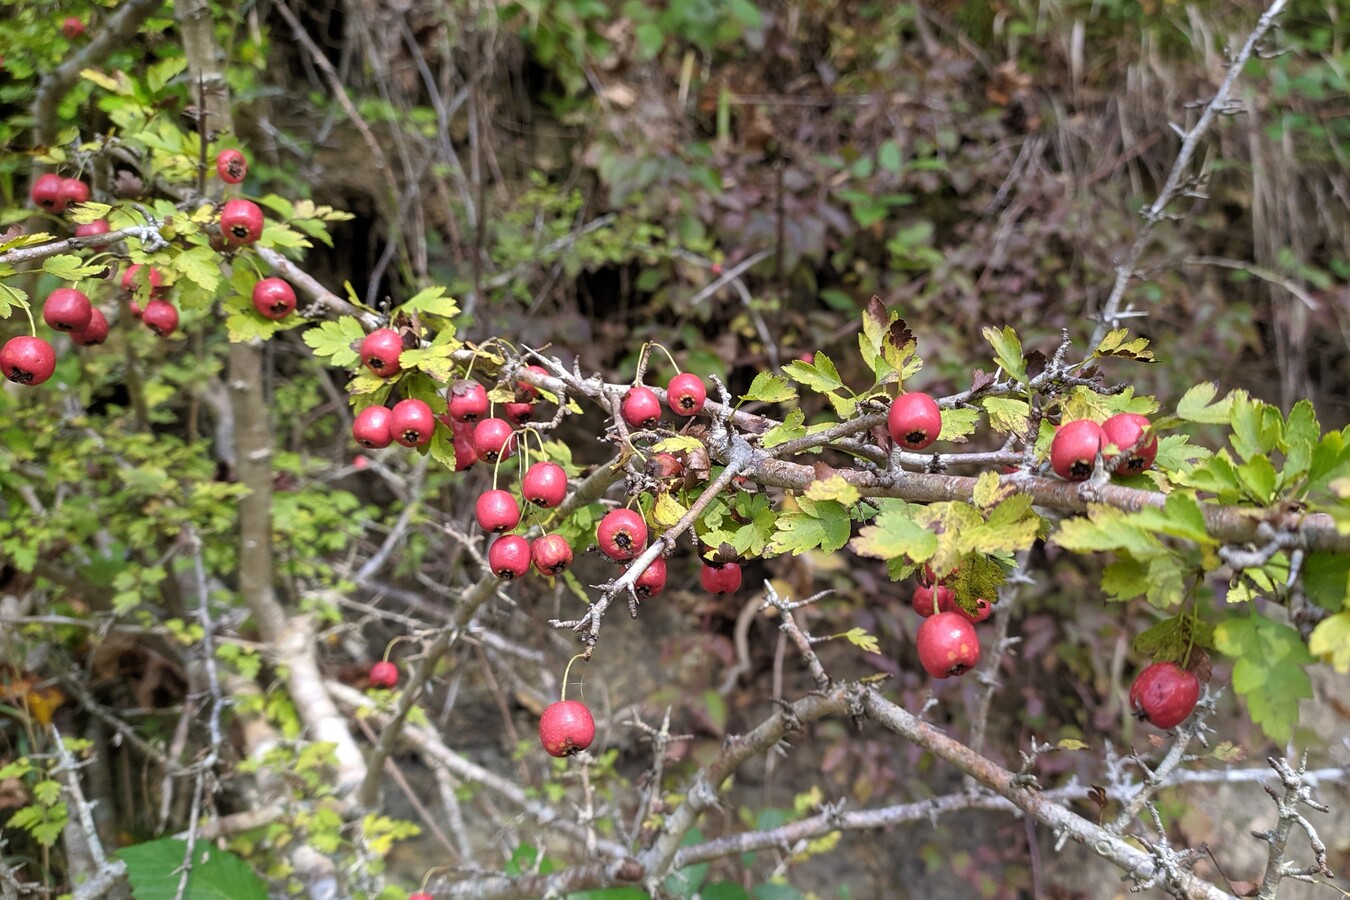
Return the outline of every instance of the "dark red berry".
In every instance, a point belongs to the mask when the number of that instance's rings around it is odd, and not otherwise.
[[[939,679],[962,674],[977,665],[980,657],[980,646],[973,625],[970,620],[959,612],[950,611],[938,613],[925,620],[919,629],[916,640],[920,661],[926,671],[933,677]]]
[[[396,664],[386,660],[376,662],[372,665],[369,673],[368,680],[371,687],[391,689],[397,685],[399,678],[399,671]]]
[[[469,468],[478,461],[478,456],[473,440],[473,426],[467,423],[456,422],[452,420],[453,444],[455,455],[455,471],[463,471]]]
[[[700,412],[705,404],[707,393],[703,381],[694,373],[682,373],[673,377],[669,383],[667,391],[667,400],[672,411],[678,415],[693,416]]]
[[[355,418],[352,428],[352,435],[358,444],[371,449],[381,449],[387,447],[393,442],[392,421],[391,409],[381,405],[365,407]]]
[[[536,410],[536,404],[532,402],[509,402],[501,404],[503,415],[510,421],[518,425],[532,421]]]
[[[474,427],[474,444],[479,457],[485,461],[495,463],[500,458],[508,458],[513,454],[515,447],[515,438],[511,424],[496,417],[480,420]]]
[[[1106,442],[1101,428],[1096,422],[1084,419],[1063,423],[1057,429],[1051,442],[1050,455],[1052,469],[1063,478],[1073,481],[1085,480],[1092,474],[1096,457]]]
[[[940,410],[936,402],[930,395],[920,392],[911,392],[900,395],[892,402],[887,419],[888,430],[895,443],[906,449],[915,451],[924,449],[936,441],[941,432],[942,425]]]
[[[88,325],[92,317],[93,308],[87,295],[78,290],[70,288],[58,288],[50,293],[44,302],[43,311],[43,319],[48,326],[56,330],[67,332],[79,331]]]
[[[1137,676],[1130,689],[1129,698],[1131,709],[1135,716],[1162,729],[1174,728],[1191,715],[1199,699],[1200,685],[1197,676],[1172,662],[1156,662],[1147,667]]]
[[[81,180],[72,178],[62,178],[60,188],[67,207],[79,203],[87,202],[91,196],[89,186]]]
[[[1151,467],[1157,455],[1158,441],[1155,435],[1147,434],[1150,423],[1148,418],[1139,414],[1125,412],[1114,415],[1101,424],[1105,444],[1114,444],[1118,452],[1107,459],[1107,463],[1116,474],[1125,475],[1139,474]]]
[[[169,335],[176,329],[179,323],[179,314],[177,308],[167,301],[155,299],[150,301],[146,306],[141,317],[142,322],[156,335],[162,337]]]
[[[454,382],[451,386],[447,409],[450,416],[458,422],[475,423],[487,414],[490,404],[485,387],[476,381],[465,379]]]
[[[573,560],[572,548],[561,534],[551,533],[536,538],[531,544],[531,558],[536,569],[542,574],[548,576],[556,576],[566,569]]]
[[[566,473],[559,465],[550,461],[541,461],[530,466],[522,479],[522,493],[525,500],[543,508],[552,508],[558,506],[566,495],[568,485]]]
[[[930,586],[921,584],[916,588],[912,598],[912,607],[920,615],[926,618],[940,612],[949,611],[955,608],[955,596],[953,591],[945,585]]]
[[[620,410],[623,418],[630,428],[641,429],[649,428],[659,422],[661,415],[661,403],[655,392],[645,386],[635,385],[628,390],[622,398]]]
[[[35,205],[46,211],[59,214],[65,211],[67,202],[64,191],[63,178],[53,173],[48,173],[40,176],[33,182],[30,188],[30,198]]]
[[[716,594],[733,593],[740,589],[742,578],[741,566],[737,563],[731,562],[720,565],[714,565],[704,562],[701,569],[700,576],[701,585],[706,591]]]
[[[554,757],[562,758],[586,749],[592,744],[595,736],[595,726],[593,718],[587,707],[578,701],[568,700],[550,704],[540,718],[539,729],[541,744],[548,754]]]
[[[597,526],[597,541],[600,551],[613,560],[629,560],[638,555],[647,544],[648,536],[648,528],[642,515],[634,510],[625,508],[611,510],[601,519]]]
[[[84,34],[85,30],[85,25],[80,19],[72,16],[64,19],[61,28],[63,35],[69,40],[76,40]]]
[[[512,493],[500,489],[492,489],[479,496],[475,506],[475,516],[478,524],[484,531],[499,533],[509,531],[518,525],[521,517],[520,509]]]
[[[403,349],[403,338],[398,332],[390,328],[379,328],[367,335],[360,344],[359,353],[362,363],[372,372],[378,376],[386,378],[392,377],[400,371],[399,358]]]
[[[76,237],[85,237],[98,235],[110,232],[110,223],[105,219],[98,219],[92,222],[83,224],[77,226],[74,233]]]
[[[531,549],[529,541],[520,535],[506,534],[498,538],[490,547],[488,553],[489,568],[499,578],[509,580],[523,576],[528,571],[531,561]]]
[[[34,386],[42,384],[53,375],[55,367],[55,353],[50,343],[43,339],[31,336],[18,336],[8,340],[0,351],[0,372],[11,381],[20,384]]]
[[[407,398],[395,404],[391,411],[390,428],[395,441],[405,446],[412,447],[422,446],[430,441],[434,431],[435,419],[430,407],[425,401],[417,398]]]
[[[264,218],[261,208],[250,200],[236,198],[226,202],[222,208],[220,216],[221,233],[227,245],[233,247],[248,245],[256,242],[261,236],[264,226]]]
[[[256,310],[264,317],[273,320],[281,320],[290,315],[296,307],[297,300],[293,289],[289,283],[278,277],[268,277],[257,282],[253,288],[251,300]]]
[[[638,597],[646,599],[657,596],[663,591],[667,581],[667,565],[665,559],[659,556],[652,561],[634,581],[634,589]]]
[[[243,155],[239,150],[230,148],[220,151],[216,159],[216,170],[221,180],[229,184],[240,184],[247,175],[247,163]]]
[[[73,343],[82,346],[98,345],[105,342],[109,333],[109,323],[101,310],[93,307],[89,323],[83,328],[77,331],[71,332],[70,337]]]
[[[120,283],[122,290],[129,293],[137,291],[148,280],[152,294],[156,293],[163,287],[163,279],[159,270],[151,266],[147,267],[140,264],[132,264],[122,275]]]
[[[646,474],[654,479],[665,481],[677,478],[683,474],[684,466],[680,459],[673,454],[665,451],[658,451],[649,458],[645,467]]]

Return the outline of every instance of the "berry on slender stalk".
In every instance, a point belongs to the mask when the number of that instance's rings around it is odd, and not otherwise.
[[[93,310],[88,296],[81,291],[71,288],[59,288],[52,291],[45,300],[43,307],[43,319],[48,326],[58,331],[71,332],[79,331],[88,325],[92,317]]]
[[[568,568],[573,559],[572,548],[561,534],[549,533],[536,538],[530,546],[531,557],[535,567],[541,574],[548,576],[556,576]]]
[[[488,414],[490,404],[485,387],[476,381],[462,378],[451,385],[447,409],[450,416],[456,421],[466,423],[475,423]]]
[[[222,208],[220,216],[221,234],[228,246],[237,247],[255,243],[261,236],[264,226],[264,218],[261,208],[256,204],[246,199],[236,198],[226,202]]]
[[[701,569],[700,576],[701,585],[706,591],[716,594],[735,593],[741,587],[742,575],[740,564],[732,562],[716,565],[704,562]]]
[[[429,405],[419,398],[407,398],[396,403],[391,411],[390,427],[395,441],[407,447],[417,447],[430,442],[435,426],[435,418]]]
[[[1171,729],[1182,723],[1193,711],[1199,699],[1200,685],[1197,676],[1172,662],[1156,662],[1147,667],[1137,676],[1130,689],[1129,696],[1130,707],[1136,717],[1162,729]]]
[[[381,660],[372,665],[369,673],[368,680],[371,687],[388,689],[392,689],[397,685],[399,678],[399,671],[396,664],[387,660]]]
[[[392,413],[387,407],[377,405],[364,408],[355,418],[352,428],[353,437],[359,445],[372,449],[381,449],[389,446],[393,441],[392,422]]]
[[[913,451],[923,450],[937,440],[942,428],[941,413],[936,401],[928,394],[920,392],[911,392],[897,396],[891,405],[887,420],[888,431],[896,444]]]
[[[76,237],[88,237],[108,233],[110,230],[110,223],[105,219],[98,219],[92,222],[83,224],[77,226],[74,233]]]
[[[55,368],[55,353],[50,343],[43,339],[32,336],[18,336],[8,340],[0,351],[0,372],[9,380],[19,384],[34,386],[39,385],[51,378]]]
[[[163,300],[156,299],[150,301],[146,306],[141,317],[143,324],[159,337],[164,337],[172,333],[177,327],[179,323],[179,312],[171,303]]]
[[[390,328],[379,328],[364,337],[360,343],[358,352],[362,362],[373,374],[385,378],[390,378],[400,371],[399,358],[403,349],[403,338],[398,332]]]
[[[491,489],[478,497],[475,507],[475,517],[480,527],[488,532],[501,533],[514,529],[519,523],[521,516],[520,510],[513,494],[502,489]]]
[[[247,175],[247,163],[243,155],[238,149],[223,149],[216,157],[216,169],[221,180],[229,184],[240,184]]]
[[[508,458],[514,453],[515,447],[514,431],[509,423],[502,419],[493,417],[479,421],[474,427],[474,446],[480,458],[493,464],[502,458]]]
[[[686,372],[674,376],[669,383],[667,391],[667,399],[671,409],[675,414],[683,416],[693,416],[701,411],[706,401],[707,392],[704,383],[696,374]]]
[[[634,385],[623,396],[620,409],[622,417],[630,428],[639,429],[646,429],[659,422],[661,415],[661,405],[658,396],[651,389],[641,385]]]
[[[53,173],[46,173],[35,179],[30,188],[30,198],[35,205],[48,212],[60,214],[65,211],[67,202],[63,186],[64,179]]]
[[[665,559],[658,556],[647,567],[634,581],[634,590],[638,597],[645,599],[657,596],[664,590],[667,580],[667,565]]]
[[[591,713],[583,703],[573,700],[562,700],[549,705],[540,717],[539,732],[541,744],[549,755],[558,758],[566,757],[586,749],[592,744],[595,736],[595,725]]]
[[[1050,455],[1052,469],[1062,478],[1072,481],[1082,481],[1090,477],[1093,471],[1096,457],[1106,442],[1102,429],[1095,421],[1085,419],[1066,422],[1058,427],[1051,442]]]
[[[912,608],[920,615],[927,618],[940,612],[950,611],[956,608],[954,592],[948,587],[944,585],[920,585],[915,589],[912,599]]]
[[[529,541],[519,535],[507,534],[501,536],[489,547],[488,556],[489,567],[495,576],[505,580],[511,580],[522,576],[528,571],[531,561],[531,549]]]
[[[972,622],[958,611],[938,613],[925,620],[918,630],[916,642],[921,664],[932,677],[940,679],[962,674],[977,665],[980,657],[980,646]]]
[[[1158,449],[1157,437],[1151,434],[1145,435],[1150,423],[1147,417],[1139,414],[1125,412],[1114,415],[1101,424],[1105,443],[1115,445],[1118,452],[1106,460],[1114,473],[1122,475],[1138,474],[1150,468],[1156,457]]]
[[[562,467],[552,461],[542,461],[531,465],[522,479],[522,493],[526,501],[543,508],[553,508],[560,504],[566,495],[567,487],[567,476]]]
[[[648,528],[642,515],[632,509],[621,508],[612,510],[605,515],[597,525],[597,541],[600,551],[613,560],[630,560],[639,554],[647,544],[648,536]]]
[[[295,310],[297,301],[294,291],[290,284],[283,279],[273,276],[261,280],[254,285],[251,297],[254,308],[264,317],[273,320],[280,320],[286,318]]]
[[[89,323],[84,328],[70,333],[70,337],[73,343],[80,346],[90,346],[102,344],[106,341],[109,333],[109,323],[101,310],[93,307]]]

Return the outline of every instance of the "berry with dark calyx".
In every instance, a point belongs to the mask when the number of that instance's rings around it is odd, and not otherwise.
[[[597,525],[597,541],[600,551],[613,560],[630,560],[639,554],[646,545],[648,537],[648,528],[642,515],[632,509],[622,508],[612,510],[605,515]]]
[[[239,150],[231,148],[220,151],[216,159],[216,170],[221,180],[229,184],[240,184],[247,175],[247,163],[243,155]]]
[[[506,534],[498,538],[490,547],[488,553],[489,568],[499,579],[510,580],[523,576],[528,570],[531,562],[531,549],[529,541],[520,535]]]
[[[390,328],[379,328],[362,338],[358,351],[362,362],[369,370],[378,376],[386,378],[392,377],[400,371],[399,358],[403,349],[403,338],[398,332]]]
[[[407,398],[396,403],[391,411],[390,427],[395,441],[407,447],[417,447],[428,443],[432,437],[436,421],[429,405],[419,398]]]
[[[634,581],[634,590],[638,597],[644,599],[657,596],[664,590],[667,580],[667,565],[665,559],[659,556],[652,561]]]
[[[513,402],[502,403],[502,410],[505,417],[513,423],[518,425],[532,421],[535,413],[536,404],[532,402]]]
[[[355,418],[352,428],[352,434],[357,443],[367,448],[374,449],[386,448],[393,442],[392,413],[390,409],[380,404],[364,408]]]
[[[35,205],[46,211],[59,214],[64,212],[67,204],[62,177],[52,173],[40,175],[30,187],[30,198]]]
[[[919,629],[916,640],[920,661],[924,668],[932,677],[940,679],[962,674],[977,665],[980,657],[980,646],[972,622],[959,612],[950,611],[938,613],[925,620]]]
[[[71,16],[63,20],[61,28],[63,35],[69,40],[76,40],[84,34],[85,30],[85,24],[78,18]]]
[[[684,466],[678,457],[668,451],[658,451],[649,458],[645,467],[646,474],[654,479],[665,481],[677,478],[683,474]]]
[[[172,333],[177,327],[179,323],[179,314],[177,308],[167,301],[155,299],[150,301],[146,306],[141,317],[142,323],[158,336],[164,337]]]
[[[500,533],[510,531],[518,525],[521,517],[520,509],[512,493],[500,489],[492,489],[479,496],[475,506],[475,517],[480,527],[489,532]]]
[[[595,736],[595,724],[589,709],[579,701],[567,700],[550,704],[541,715],[539,726],[539,735],[542,746],[550,756],[561,758],[569,756],[586,749],[592,744]]]
[[[1161,729],[1171,729],[1182,723],[1192,713],[1199,699],[1200,685],[1197,676],[1172,662],[1155,662],[1141,671],[1132,684],[1129,694],[1130,707],[1136,717]]]
[[[381,660],[372,665],[369,673],[368,680],[371,687],[391,689],[397,685],[399,678],[399,670],[395,663],[385,660]]]
[[[528,381],[518,380],[516,384],[515,396],[516,402],[533,404],[539,400],[540,396],[538,389]],[[537,375],[548,376],[549,372],[540,365],[529,365],[523,371]]]
[[[101,310],[93,307],[89,323],[84,328],[70,333],[70,337],[73,343],[80,346],[90,346],[102,344],[106,341],[109,333],[109,323]]]
[[[70,332],[79,331],[88,325],[92,317],[93,308],[87,295],[80,291],[72,288],[58,288],[49,294],[43,305],[43,319],[48,326],[59,331]]]
[[[692,373],[682,373],[672,377],[667,389],[667,399],[672,412],[682,416],[693,416],[700,412],[705,404],[707,393],[704,383],[698,376]]]
[[[220,224],[221,232],[228,246],[237,247],[255,243],[261,236],[264,226],[264,218],[261,208],[250,200],[236,198],[226,202],[222,208],[220,216]]]
[[[1101,429],[1106,443],[1115,445],[1118,452],[1107,459],[1107,463],[1115,474],[1126,475],[1138,474],[1150,468],[1157,456],[1158,442],[1156,435],[1150,434],[1144,438],[1150,424],[1148,418],[1139,414],[1125,412],[1114,415],[1101,424]]]
[[[122,290],[129,293],[135,291],[148,280],[152,293],[158,293],[163,286],[163,279],[160,271],[152,266],[148,267],[132,263],[122,275],[120,283]]]
[[[887,421],[888,430],[895,443],[906,449],[913,451],[923,450],[937,440],[942,428],[941,413],[936,401],[928,394],[920,392],[909,392],[896,397],[889,410]]]
[[[80,179],[70,178],[62,178],[60,188],[65,200],[67,207],[79,203],[87,202],[92,196],[88,185]]]
[[[281,320],[290,315],[296,308],[296,296],[290,284],[283,279],[274,276],[262,279],[253,286],[251,299],[254,307],[263,317],[273,320]]]
[[[509,458],[515,451],[515,438],[512,426],[505,420],[493,417],[481,420],[474,427],[474,444],[479,457],[488,462],[495,463],[501,458]]]
[[[649,428],[659,422],[661,415],[661,403],[655,392],[645,386],[634,385],[623,396],[620,409],[622,417],[630,428],[641,429]]]
[[[0,350],[0,372],[9,380],[19,384],[34,386],[39,385],[50,379],[55,369],[55,352],[50,343],[43,339],[32,336],[17,336],[6,342]]]
[[[1093,471],[1096,457],[1106,442],[1102,429],[1095,421],[1085,419],[1066,422],[1058,427],[1051,442],[1050,455],[1052,469],[1062,478],[1072,481],[1082,481],[1090,477]]]
[[[542,574],[548,576],[556,576],[569,567],[573,559],[572,548],[561,534],[549,533],[536,538],[531,544],[530,553],[535,568]]]
[[[736,592],[741,587],[742,575],[740,564],[732,562],[716,565],[704,562],[701,569],[700,576],[701,585],[706,591],[716,594],[726,594]]]
[[[953,591],[945,585],[930,586],[921,584],[916,588],[912,598],[912,608],[920,615],[926,618],[940,612],[949,611],[955,608],[955,596]]]
[[[531,465],[522,478],[522,493],[526,501],[543,508],[552,508],[560,504],[566,495],[568,483],[565,471],[556,463],[549,461],[542,461]]]
[[[487,415],[490,405],[485,386],[475,381],[462,378],[451,385],[447,408],[448,413],[456,422],[475,423]]]
[[[77,226],[74,233],[76,237],[85,237],[94,236],[110,232],[110,223],[105,219],[98,219],[92,222],[83,224]]]
[[[452,420],[453,444],[455,455],[455,471],[463,471],[469,468],[478,461],[478,456],[473,439],[473,426],[466,423],[456,422]]]

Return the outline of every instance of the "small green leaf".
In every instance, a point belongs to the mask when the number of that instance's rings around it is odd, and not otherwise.
[[[705,446],[696,438],[685,435],[675,435],[656,442],[650,449],[654,452],[666,452],[675,453],[701,450]]]
[[[991,326],[986,326],[982,332],[985,339],[993,348],[996,361],[1008,376],[1019,382],[1024,383],[1028,380],[1022,346],[1016,332],[1009,326],[1005,326],[1001,331]]]
[[[1153,352],[1146,349],[1150,341],[1144,338],[1138,338],[1128,342],[1129,333],[1128,329],[1117,329],[1110,332],[1102,341],[1094,351],[1093,357],[1115,357],[1144,362],[1154,362]]]
[[[962,442],[966,436],[973,433],[978,429],[980,421],[980,413],[978,409],[963,407],[952,409],[941,409],[941,416],[942,428],[938,440],[948,442]]]
[[[318,356],[327,358],[331,365],[346,368],[354,365],[361,359],[353,346],[365,338],[365,332],[360,322],[353,316],[344,316],[335,320],[322,322],[319,326],[306,330],[303,335],[304,342],[311,347]]]
[[[920,508],[903,504],[897,505],[887,504],[878,515],[873,524],[862,528],[860,534],[849,543],[852,549],[861,556],[891,560],[905,556],[916,563],[927,561],[938,549],[938,540],[936,535],[915,521],[914,515]]]
[[[754,379],[749,389],[740,399],[744,401],[772,403],[784,403],[796,399],[797,395],[796,389],[791,386],[785,377],[766,371],[761,371]]]
[[[814,363],[808,363],[795,359],[783,367],[783,371],[788,377],[818,393],[828,393],[842,388],[844,385],[834,364],[823,352],[817,351],[814,355]]]
[[[772,428],[761,436],[761,446],[767,449],[797,438],[804,437],[807,433],[807,429],[803,425],[805,417],[804,412],[798,407],[794,407],[789,412],[782,423]]]
[[[843,638],[868,653],[880,653],[880,648],[877,639],[862,627],[855,627],[846,632],[831,637],[838,638]]]
[[[72,254],[60,254],[46,258],[42,265],[43,271],[67,282],[75,282],[101,274],[105,271],[106,265],[86,265],[79,256]]]
[[[805,492],[805,496],[815,501],[824,501],[829,500],[836,501],[846,507],[856,504],[861,498],[859,490],[845,479],[842,475],[834,475],[822,481],[818,480],[811,483]]]
[[[1227,424],[1232,401],[1231,395],[1218,402],[1213,402],[1217,392],[1217,383],[1206,382],[1197,385],[1188,390],[1178,403],[1177,415],[1184,420],[1202,424]]]
[[[1350,555],[1320,552],[1306,553],[1302,570],[1303,585],[1307,597],[1323,609],[1337,611],[1350,605]]]
[[[836,552],[847,544],[851,533],[852,521],[847,508],[834,500],[813,501],[807,498],[798,498],[799,510],[781,513],[777,517],[770,545],[774,553],[790,553],[797,555],[817,549],[830,553]]]
[[[980,402],[994,431],[1000,434],[1019,434],[1024,433],[1028,425],[1029,407],[1026,401],[1005,397],[986,397]]]
[[[1221,623],[1215,630],[1215,640],[1218,650],[1235,661],[1231,679],[1234,689],[1245,698],[1251,717],[1270,738],[1282,744],[1288,741],[1298,718],[1298,701],[1312,696],[1311,683],[1304,667],[1315,660],[1297,632],[1289,626],[1258,616],[1231,619]]]
[[[239,857],[208,842],[199,842],[195,845],[185,892],[180,895],[179,890],[182,871],[187,855],[186,841],[174,839],[160,839],[123,848],[115,854],[127,865],[127,876],[136,900],[171,900],[181,895],[198,900],[268,900],[265,886],[254,871]]]

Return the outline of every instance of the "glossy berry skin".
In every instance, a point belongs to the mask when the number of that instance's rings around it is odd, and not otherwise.
[[[480,458],[488,462],[496,463],[499,458],[508,458],[513,454],[515,447],[515,439],[512,427],[507,421],[496,417],[480,420],[474,427],[474,446]]]
[[[511,422],[517,425],[532,421],[534,417],[536,405],[534,402],[509,402],[501,404],[503,415]]]
[[[642,515],[634,510],[626,508],[610,510],[597,525],[597,541],[600,551],[613,560],[631,560],[645,548],[648,538],[648,528]]]
[[[636,579],[634,583],[634,590],[638,597],[645,599],[657,596],[664,590],[667,580],[667,565],[665,559],[658,556]]]
[[[253,288],[251,298],[254,307],[260,315],[272,320],[280,320],[286,318],[295,310],[297,301],[294,291],[289,283],[278,277],[268,277],[257,282]]]
[[[1101,426],[1105,442],[1116,446],[1120,454],[1108,459],[1108,464],[1114,473],[1122,475],[1138,474],[1150,468],[1156,458],[1158,443],[1156,435],[1149,435],[1146,441],[1140,443],[1149,424],[1148,418],[1143,415],[1125,412],[1117,414],[1107,419]],[[1128,454],[1123,451],[1133,448]]]
[[[393,441],[392,422],[392,414],[389,408],[379,405],[364,408],[355,418],[352,428],[352,434],[357,443],[364,447],[372,449],[380,449],[388,447]]]
[[[264,218],[261,208],[250,200],[236,198],[226,202],[222,208],[220,216],[221,233],[227,245],[233,247],[245,246],[256,242],[261,236],[264,225]]]
[[[109,233],[110,229],[110,225],[106,219],[99,219],[92,222],[77,226],[74,233],[76,237],[86,237]]]
[[[228,184],[240,184],[247,175],[247,163],[243,155],[239,150],[231,148],[220,151],[216,159],[216,171],[221,180]]]
[[[1096,457],[1106,442],[1101,427],[1091,420],[1076,420],[1060,424],[1051,442],[1050,455],[1052,469],[1062,478],[1072,481],[1082,481],[1090,477],[1093,471]]]
[[[543,508],[552,508],[558,506],[566,495],[568,485],[565,471],[557,464],[550,461],[541,461],[530,466],[522,479],[522,493],[526,501]]]
[[[888,431],[896,444],[910,451],[922,450],[936,441],[941,432],[942,425],[940,410],[936,402],[930,395],[920,392],[911,392],[897,396],[891,405],[887,420]]]
[[[974,624],[986,621],[993,613],[993,605],[983,598],[975,600],[976,610],[973,614],[966,611],[963,607],[953,604],[954,610],[965,617]]]
[[[407,398],[396,403],[391,411],[390,427],[394,440],[403,446],[412,447],[422,446],[430,441],[434,431],[436,421],[429,405],[423,400],[416,398]]]
[[[177,308],[167,301],[155,299],[150,301],[144,309],[141,318],[143,324],[159,337],[165,337],[177,329],[179,322],[179,314]]]
[[[671,409],[675,414],[683,416],[693,416],[700,412],[705,404],[707,393],[705,385],[699,377],[692,373],[682,373],[672,377],[667,389],[667,399]]]
[[[1192,713],[1199,699],[1200,687],[1197,677],[1172,662],[1156,662],[1145,668],[1135,679],[1129,693],[1130,708],[1135,716],[1161,729],[1171,729],[1182,723]]]
[[[659,422],[661,415],[661,403],[655,392],[645,386],[634,385],[623,396],[620,409],[622,417],[630,428],[641,429],[649,428]]]
[[[72,178],[62,178],[60,189],[68,207],[77,203],[87,202],[91,197],[89,186],[81,180]]]
[[[93,307],[89,323],[84,328],[70,333],[70,337],[73,343],[80,346],[90,346],[102,344],[106,341],[109,333],[109,323],[101,310]]]
[[[926,618],[930,617],[936,613],[950,611],[956,609],[955,594],[950,588],[944,585],[929,586],[920,584],[915,590],[912,599],[912,606],[916,613]]]
[[[88,325],[92,317],[93,310],[88,296],[78,290],[70,288],[58,288],[50,293],[43,304],[43,320],[48,326],[58,331],[69,332],[79,331]]]
[[[69,40],[76,40],[84,34],[85,30],[85,25],[81,20],[75,17],[67,17],[63,22],[61,28],[63,35]]]
[[[714,594],[725,594],[737,592],[741,585],[742,577],[741,566],[737,563],[726,563],[720,566],[713,566],[705,561],[701,567],[700,581],[703,588],[707,591]]]
[[[6,342],[0,350],[0,372],[11,381],[20,384],[34,386],[42,384],[53,375],[55,367],[55,353],[50,343],[43,339],[31,336],[17,336]]]
[[[368,680],[371,687],[391,689],[397,685],[399,678],[399,671],[396,664],[386,660],[376,662],[372,665],[369,673]]]
[[[473,380],[461,379],[451,385],[447,409],[450,416],[457,422],[475,423],[487,415],[490,405],[485,386]]]
[[[573,559],[572,548],[561,534],[551,533],[536,538],[531,544],[531,557],[536,570],[547,576],[556,576],[569,567]]]
[[[63,185],[64,179],[52,172],[39,176],[30,187],[30,198],[35,205],[46,211],[59,214],[65,211],[67,202]]]
[[[479,496],[475,506],[475,515],[478,525],[487,532],[502,533],[514,529],[519,523],[521,516],[520,510],[513,494],[502,489],[492,489]]]
[[[389,328],[379,328],[367,335],[360,343],[358,352],[362,362],[373,374],[385,378],[392,377],[400,371],[399,358],[403,349],[403,338],[397,331]]]
[[[489,568],[498,577],[505,580],[511,580],[522,576],[528,571],[531,561],[531,550],[529,541],[520,535],[506,534],[498,538],[490,547],[488,553]]]
[[[129,293],[138,290],[148,278],[152,294],[158,292],[163,285],[163,279],[161,273],[154,267],[145,267],[140,264],[132,264],[122,275],[120,282],[122,290]],[[148,275],[142,273],[143,268],[147,271]]]
[[[541,715],[539,726],[539,735],[542,746],[549,755],[558,758],[566,757],[586,749],[592,744],[595,736],[595,726],[593,718],[587,707],[579,701],[568,700],[550,704]]]
[[[473,442],[473,426],[466,423],[456,422],[452,420],[451,425],[453,432],[453,444],[455,455],[455,471],[465,471],[478,461],[478,455]]]
[[[930,676],[939,679],[962,674],[977,665],[980,657],[980,646],[972,622],[959,612],[951,611],[938,613],[925,620],[919,629],[916,639],[917,647],[921,663]]]

